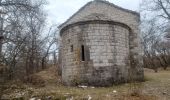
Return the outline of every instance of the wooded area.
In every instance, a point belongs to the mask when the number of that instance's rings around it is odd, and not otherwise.
[[[44,69],[49,66],[48,64],[52,65],[52,64],[56,63],[53,59],[57,60],[56,59],[56,55],[57,51],[56,47],[58,46],[58,41],[57,36],[58,30],[56,25],[49,26],[46,24],[48,24],[46,19],[47,15],[44,10],[44,6],[48,3],[44,0],[0,0],[0,38],[0,62],[1,66],[0,73],[1,74],[7,79],[20,79],[25,78],[22,76],[28,76],[41,70]],[[48,58],[51,56],[55,56],[50,59]],[[52,60],[54,63],[49,62]]]
[[[167,68],[170,64],[170,22],[170,11],[169,9],[170,5],[170,1],[168,0],[143,0],[141,6],[141,28],[141,37],[144,53],[143,57],[144,63],[144,67],[154,69],[156,73],[158,69],[158,68],[162,67],[166,70]]]

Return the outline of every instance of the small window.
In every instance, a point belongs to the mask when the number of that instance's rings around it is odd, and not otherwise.
[[[83,62],[84,60],[85,62],[85,54],[84,49],[84,45],[82,45],[81,48],[82,58],[81,56]]]
[[[68,43],[70,43],[70,39],[68,39]]]
[[[73,45],[71,45],[71,52],[73,52]]]

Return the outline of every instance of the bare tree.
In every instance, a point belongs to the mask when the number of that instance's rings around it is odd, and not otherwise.
[[[54,54],[58,49],[59,44],[59,40],[57,36],[57,35],[59,32],[57,27],[59,26],[55,25],[52,25],[49,29],[49,31],[47,35],[43,40],[42,42],[44,45],[45,41],[47,44],[44,46],[45,48],[44,52],[45,50],[43,57],[42,58],[42,62],[41,60],[42,64],[42,69],[45,69],[47,61],[46,63],[46,60],[48,56],[48,55],[53,54],[51,56],[55,55]],[[53,57],[53,61],[55,58],[56,57]]]
[[[30,0],[0,0],[0,36],[2,37],[7,33],[12,33],[12,28],[9,31],[9,27],[12,27],[14,28],[14,26],[16,27],[20,27],[16,24],[20,23],[18,21],[22,19],[23,21],[24,19],[25,18],[21,15],[28,13],[29,12],[35,12],[35,13],[37,12],[37,8],[39,8],[43,2],[44,1],[39,1],[31,4],[32,1]],[[1,58],[2,56],[2,40],[1,38],[0,44],[0,48]]]
[[[141,34],[142,39],[141,39],[142,41],[144,53],[143,58],[144,56],[144,66],[148,68],[151,68],[155,70],[155,72],[157,72],[158,66],[156,65],[159,65],[154,63],[155,61],[155,57],[157,56],[156,53],[155,45],[157,44],[160,39],[160,35],[159,37],[160,34],[156,34],[157,30],[155,22],[155,19],[152,20],[144,22],[146,21],[143,21],[142,25],[141,23],[142,31],[142,36]]]
[[[146,11],[150,13],[155,13],[153,14],[157,17],[160,17],[165,19],[170,20],[170,9],[169,11],[170,5],[170,1],[168,0],[142,0],[142,4],[141,7],[142,9],[140,10]]]
[[[18,71],[24,72],[25,71],[29,74],[34,72],[34,70],[37,70],[38,65],[41,53],[41,52],[38,51],[42,48],[39,45],[39,44],[42,38],[43,30],[44,25],[45,27],[45,15],[42,8],[46,1],[42,0],[34,0],[36,1],[28,0],[0,0],[0,14],[1,21],[0,30],[0,36],[4,38],[3,43],[1,38],[0,47],[0,51],[2,62],[6,64],[9,68],[9,76],[11,76],[12,77],[15,72],[19,73]]]
[[[142,35],[144,50],[144,58],[145,66],[150,67],[152,67],[157,73],[157,68],[161,66],[165,69],[166,69],[169,64],[168,63],[169,56],[170,56],[168,52],[169,52],[170,49],[167,44],[167,39],[169,35],[170,32],[167,30],[169,30],[170,14],[170,1],[168,0],[143,0],[141,7],[142,21],[142,31],[143,35]]]

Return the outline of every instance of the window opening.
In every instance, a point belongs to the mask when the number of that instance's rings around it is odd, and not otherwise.
[[[85,61],[85,54],[84,49],[84,45],[81,46],[81,52],[82,50],[81,54],[82,52],[82,61]]]
[[[71,52],[73,52],[73,45],[71,45]]]

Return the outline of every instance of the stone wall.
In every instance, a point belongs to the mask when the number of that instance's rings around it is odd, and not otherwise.
[[[62,62],[63,66],[62,71],[62,76],[63,82],[67,85],[75,85],[80,83],[83,84],[89,85],[106,86],[114,84],[114,83],[125,82],[129,80],[129,74],[128,72],[130,67],[129,50],[129,34],[130,30],[129,27],[123,24],[110,21],[88,21],[90,22],[85,22],[77,23],[71,26],[65,28],[62,34],[62,41],[63,45],[62,50]],[[85,57],[85,61],[82,61],[82,53],[81,48],[82,44],[84,47]]]

